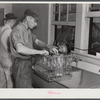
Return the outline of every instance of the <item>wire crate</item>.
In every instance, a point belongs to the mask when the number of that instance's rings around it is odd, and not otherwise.
[[[70,56],[66,55],[56,55],[52,56],[48,55],[50,56],[40,56],[38,57],[36,62],[34,68],[35,73],[45,80],[49,82],[57,80],[61,80],[63,78],[68,76],[69,78],[71,75],[72,66],[70,64],[72,60],[72,58]]]

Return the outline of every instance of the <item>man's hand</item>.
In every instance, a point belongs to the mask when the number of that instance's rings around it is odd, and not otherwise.
[[[57,48],[52,48],[50,51],[51,53],[58,54],[58,52]]]
[[[49,52],[46,50],[41,50],[41,54],[40,52],[41,55],[46,55],[44,56],[49,55]]]

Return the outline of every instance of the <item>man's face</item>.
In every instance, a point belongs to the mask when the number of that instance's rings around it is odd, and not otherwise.
[[[13,23],[12,21],[13,27],[16,22],[16,19],[13,19]]]
[[[37,22],[33,17],[29,16],[28,21],[28,26],[31,30],[32,29],[37,26]]]
[[[12,29],[14,25],[15,25],[16,21],[16,19],[10,19],[12,20],[7,20],[8,24],[9,22],[11,26]]]

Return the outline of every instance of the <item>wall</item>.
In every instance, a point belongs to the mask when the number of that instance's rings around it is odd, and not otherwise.
[[[12,12],[12,4],[8,4],[0,3],[0,8],[4,8],[4,14],[11,12]]]
[[[26,9],[30,9],[37,12],[39,16],[39,20],[38,25],[35,31],[35,33],[36,33],[38,38],[43,41],[47,43],[48,41],[48,9],[49,5],[47,4],[12,4],[12,10],[14,14],[15,12],[16,16],[18,16],[20,19],[22,17],[24,12]]]

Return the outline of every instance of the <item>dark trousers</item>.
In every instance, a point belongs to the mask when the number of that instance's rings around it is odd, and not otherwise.
[[[12,73],[14,80],[14,87],[17,88],[32,88],[32,63],[31,59],[26,59],[16,58],[14,61],[12,68]]]

